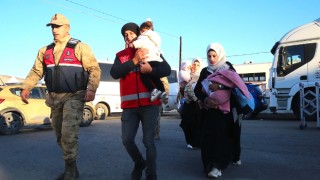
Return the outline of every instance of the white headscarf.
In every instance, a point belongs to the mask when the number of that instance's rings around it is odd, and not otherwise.
[[[196,61],[200,62],[199,63],[199,68],[196,73],[195,71],[195,74],[200,74],[201,71],[203,67],[203,62],[202,58],[196,57],[198,58],[195,58],[193,59],[191,64],[192,64]]]
[[[219,59],[218,60],[215,64],[211,64],[208,58],[207,59],[208,66],[207,69],[211,73],[221,69],[229,69],[229,65],[226,64],[226,54],[224,49],[222,45],[218,43],[212,43],[208,45],[206,52],[207,55],[210,50],[214,50],[218,56]]]
[[[191,64],[193,64],[195,62],[199,62],[199,67],[197,71],[191,73],[191,79],[189,83],[187,84],[193,84],[197,82],[199,78],[201,70],[202,70],[203,66],[203,62],[202,58],[195,58],[193,59]]]

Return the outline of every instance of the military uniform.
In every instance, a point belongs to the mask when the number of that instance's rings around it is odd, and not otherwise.
[[[46,103],[51,109],[52,126],[56,136],[58,145],[60,146],[63,152],[63,157],[66,163],[66,169],[71,167],[77,170],[76,167],[75,162],[78,156],[78,132],[83,116],[83,107],[84,109],[86,91],[90,91],[95,92],[99,84],[101,71],[97,61],[94,56],[89,46],[81,42],[77,42],[71,51],[73,54],[72,58],[66,58],[64,53],[71,54],[65,51],[68,42],[72,40],[70,34],[64,37],[54,41],[51,45],[51,49],[48,55],[48,50],[49,46],[42,47],[38,52],[34,65],[27,76],[21,88],[21,89],[30,91],[40,79],[44,77],[48,90],[46,99]],[[64,68],[64,72],[68,72],[68,70],[75,67],[72,61],[77,61],[77,65],[79,70],[87,74],[85,81],[81,78],[76,80],[72,76],[66,75],[65,79],[71,81],[71,84],[86,83],[80,88],[59,90],[61,86],[67,87],[69,86],[68,82],[59,82],[60,78],[49,75],[48,70],[51,66],[55,69],[60,69]],[[51,22],[54,22],[62,18],[67,19],[63,16],[57,14],[53,17]],[[46,62],[45,61],[51,53],[51,65]],[[62,59],[70,61],[70,64],[62,65]],[[60,178],[68,179],[65,175],[66,171],[64,172]],[[72,179],[76,176],[73,171]],[[57,71],[59,75],[63,71]],[[53,24],[55,23],[49,23],[47,26]],[[57,83],[52,83],[55,79]]]
[[[67,93],[61,93],[49,92],[46,103],[51,107],[52,119],[52,126],[56,134],[58,144],[61,145],[64,152],[63,158],[66,160],[76,160],[78,153],[78,148],[77,144],[78,136],[78,129],[80,125],[83,115],[84,100],[85,90],[81,90],[74,93],[73,92]],[[101,71],[97,62],[90,48],[86,44],[79,42],[75,48],[75,55],[80,62],[81,60],[84,70],[89,72],[89,79],[87,88],[95,92],[99,84]],[[36,60],[32,68],[23,84],[21,88],[31,90],[35,85],[44,75],[44,70],[43,57],[47,47],[47,45],[39,50]],[[71,36],[67,36],[62,40],[54,42],[55,45],[53,53],[55,58],[55,62],[58,63],[62,53],[67,43]],[[65,128],[66,133],[61,131],[63,125],[64,126],[69,128]],[[78,126],[73,128],[69,126]],[[67,137],[60,137],[63,135]]]
[[[157,119],[157,122],[155,132],[155,139],[158,140],[160,139],[160,124],[161,114],[162,104],[160,107],[159,115]],[[163,77],[159,79],[162,81],[162,82],[164,86],[165,91],[167,96],[169,95],[169,84],[168,79],[167,77]],[[163,101],[162,103],[164,103]]]

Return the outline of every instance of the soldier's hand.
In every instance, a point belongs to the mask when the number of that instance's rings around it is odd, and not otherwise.
[[[21,92],[20,96],[22,101],[27,104],[29,103],[27,99],[29,98],[29,96],[30,92],[28,90],[24,89],[21,91]]]
[[[87,102],[93,101],[95,97],[95,92],[91,91],[92,90],[87,90],[85,96],[84,100]]]

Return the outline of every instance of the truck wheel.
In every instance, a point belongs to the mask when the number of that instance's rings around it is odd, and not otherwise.
[[[17,134],[22,126],[23,126],[23,121],[21,116],[16,113],[12,112],[6,112],[0,116],[0,132],[7,135],[13,134]]]
[[[80,126],[82,127],[86,127],[90,126],[94,118],[94,116],[92,112],[89,108],[84,108],[83,114],[83,118],[81,123]]]
[[[106,120],[108,115],[109,115],[109,111],[108,107],[104,104],[103,103],[99,103],[95,106],[97,114],[97,119],[102,120]]]

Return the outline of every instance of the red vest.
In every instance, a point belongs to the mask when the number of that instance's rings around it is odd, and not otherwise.
[[[140,106],[156,105],[160,105],[161,104],[159,99],[158,99],[153,102],[150,101],[151,96],[151,92],[147,89],[143,83],[142,83],[140,75],[140,69],[138,65],[135,69],[128,73],[125,77],[121,78],[120,79],[120,89],[121,103],[121,107],[122,109],[129,108],[136,108]],[[135,54],[135,49],[133,48],[127,48],[117,53],[116,55],[119,59],[121,63],[124,63],[129,60],[133,59],[133,58]]]
[[[66,93],[75,92],[79,90],[84,90],[87,88],[88,76],[88,72],[84,71],[82,64],[76,57],[75,54],[74,49],[79,40],[74,39],[70,39],[65,48],[57,65],[55,63],[53,52],[54,44],[48,45],[43,57],[43,61],[46,68],[45,77],[44,79],[46,83],[47,88],[49,92]]]

